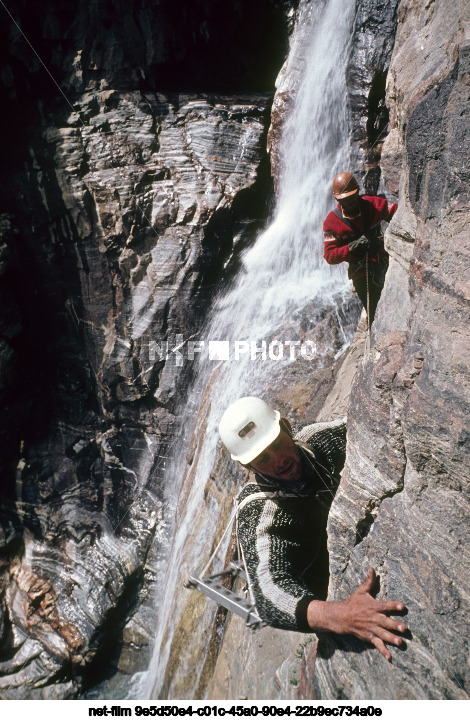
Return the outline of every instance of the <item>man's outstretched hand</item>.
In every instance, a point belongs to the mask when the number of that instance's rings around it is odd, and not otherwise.
[[[376,579],[375,572],[371,567],[365,580],[346,601],[334,602],[312,601],[308,606],[307,617],[310,628],[315,631],[330,631],[340,634],[352,634],[364,641],[372,643],[388,661],[392,657],[385,645],[386,643],[398,646],[402,643],[402,638],[396,633],[403,633],[406,629],[404,623],[389,617],[389,613],[404,611],[404,604],[396,601],[381,602],[377,600],[370,594]]]

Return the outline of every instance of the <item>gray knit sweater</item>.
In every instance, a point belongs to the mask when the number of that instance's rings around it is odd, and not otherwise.
[[[291,630],[308,631],[307,608],[311,600],[326,598],[329,572],[326,539],[326,525],[329,508],[337,488],[345,457],[346,437],[346,424],[344,419],[327,423],[311,424],[301,429],[294,438],[301,451],[304,473],[300,483],[281,485],[272,479],[253,474],[248,484],[243,488],[238,497],[237,532],[258,613],[268,625]]]

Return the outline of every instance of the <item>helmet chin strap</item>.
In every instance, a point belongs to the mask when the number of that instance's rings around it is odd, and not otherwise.
[[[281,418],[279,422],[281,429],[285,431],[292,439],[293,435],[292,427],[289,421],[285,418]]]

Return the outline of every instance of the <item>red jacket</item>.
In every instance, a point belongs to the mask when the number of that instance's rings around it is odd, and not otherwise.
[[[368,259],[371,264],[380,264],[387,255],[384,249],[383,237],[380,231],[380,225],[383,220],[389,222],[397,209],[397,204],[389,204],[386,199],[375,196],[361,196],[360,201],[360,215],[356,218],[346,220],[351,224],[352,228],[332,211],[328,215],[323,223],[324,241],[324,258],[330,264],[337,264],[345,261],[349,263],[349,269],[348,276],[353,279],[365,276],[365,253],[362,258],[350,253],[348,243],[362,235],[366,231],[375,229],[378,235],[374,249],[369,251]],[[341,215],[341,208],[338,203],[338,208]]]

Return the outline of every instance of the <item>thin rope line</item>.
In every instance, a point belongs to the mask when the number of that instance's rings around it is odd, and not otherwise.
[[[31,49],[34,53],[49,76],[73,112],[78,114],[79,121],[84,129],[88,131],[89,127],[84,122],[80,114],[80,109],[76,109],[58,83],[28,38],[14,18],[2,0],[0,0],[0,3],[3,7]],[[147,216],[138,203],[136,194],[131,189],[130,195],[135,201],[136,210],[141,213],[141,215],[147,223],[149,228],[153,231],[157,238],[158,234],[151,221]],[[121,168],[116,168],[117,172],[121,179],[125,180],[124,176],[121,173]],[[152,110],[149,101],[145,98],[150,110]],[[111,131],[105,134],[116,134]],[[82,141],[85,139],[81,136]]]
[[[369,146],[369,150],[372,150],[379,141],[381,137],[384,133],[388,132],[389,128],[389,122],[387,122],[387,123],[380,133],[379,134],[373,145]]]
[[[237,506],[235,503],[235,507],[232,513],[228,523],[220,540],[209,560],[201,572],[202,577],[205,574],[208,568],[215,557],[229,529],[230,528],[237,513]]]
[[[370,353],[371,340],[370,337],[371,330],[370,313],[369,283],[369,254],[367,251],[366,256],[366,299],[367,329],[366,334],[364,350],[363,365],[368,358]]]
[[[63,91],[58,83],[53,76],[31,43],[2,0],[0,0],[1,4],[21,34],[44,68],[62,95],[70,107],[72,108],[73,112],[77,112],[76,110]],[[84,127],[86,127],[83,122],[81,118],[79,119]]]
[[[77,110],[62,89],[24,32],[2,0],[0,0],[0,3],[10,18],[49,76],[73,112],[77,114],[82,127],[88,131],[88,127],[84,122],[80,114],[80,110]],[[131,190],[130,195],[135,201],[135,205],[136,209],[146,221],[149,227],[154,233],[157,238],[158,234],[151,221],[147,216],[138,203],[136,194]],[[112,527],[114,532],[116,531],[130,512],[129,508],[118,522],[116,526]],[[142,497],[147,490],[146,483],[138,496],[137,501]],[[118,174],[123,180],[124,178],[121,172],[121,168],[116,168]],[[152,109],[148,100],[146,100],[151,111]],[[108,134],[114,134],[110,130]],[[80,140],[84,140],[83,135]],[[96,372],[95,377],[97,376]]]

